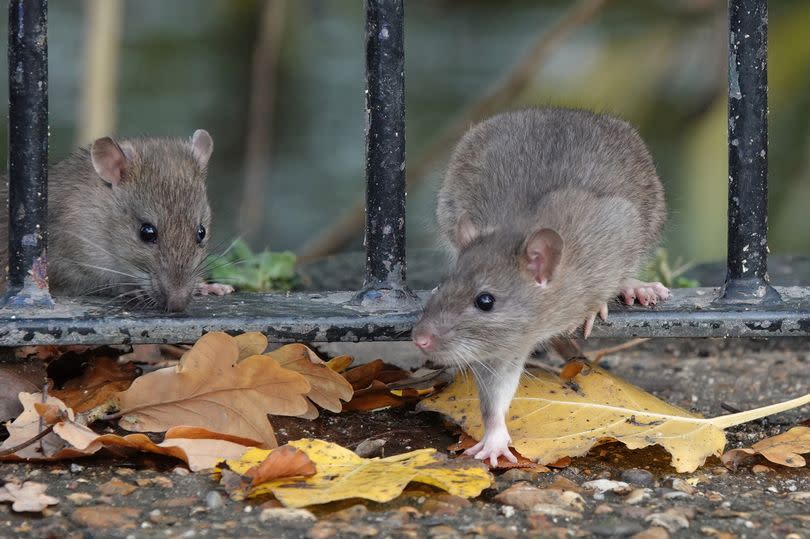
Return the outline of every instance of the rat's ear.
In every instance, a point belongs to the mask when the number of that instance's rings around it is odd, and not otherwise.
[[[480,235],[479,229],[475,226],[467,213],[463,213],[457,221],[455,231],[455,240],[456,246],[460,249],[465,247]]]
[[[557,232],[551,229],[545,228],[537,231],[528,237],[525,249],[525,260],[526,268],[540,287],[546,287],[551,280],[561,258],[564,242]]]
[[[105,181],[114,186],[118,186],[124,178],[128,161],[131,161],[135,155],[134,147],[127,142],[117,143],[110,137],[105,137],[96,140],[92,145],[91,150],[91,157],[92,163],[97,174]]]
[[[213,150],[213,141],[209,133],[205,130],[199,129],[194,132],[191,143],[193,154],[202,169],[206,168]]]

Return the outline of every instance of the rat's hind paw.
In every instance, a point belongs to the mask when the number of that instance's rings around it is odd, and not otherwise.
[[[670,296],[670,290],[658,282],[647,283],[634,279],[628,279],[622,282],[620,295],[626,305],[632,305],[635,301],[645,306],[656,305],[659,300],[667,300]]]
[[[233,286],[225,284],[213,283],[200,283],[195,288],[194,295],[208,295],[210,294],[220,296],[226,295],[234,292],[235,290]]]
[[[499,457],[502,456],[513,463],[517,463],[517,457],[513,454],[509,448],[510,438],[505,428],[503,431],[497,431],[490,433],[490,431],[485,432],[483,439],[475,445],[464,452],[465,455],[473,456],[476,459],[485,461],[489,458],[489,463],[491,467],[495,468]]]
[[[597,313],[601,319],[606,322],[608,314],[608,307],[607,303],[603,303],[598,312],[591,313],[584,323],[583,331],[583,335],[586,340],[592,331]]]

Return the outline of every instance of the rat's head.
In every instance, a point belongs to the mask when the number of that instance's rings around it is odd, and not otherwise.
[[[99,265],[112,271],[108,277],[120,284],[119,289],[130,290],[147,304],[170,311],[181,311],[188,305],[195,287],[202,279],[202,263],[206,257],[211,215],[206,193],[206,177],[207,165],[213,149],[213,141],[205,130],[197,130],[190,141],[177,139],[136,139],[117,142],[107,136],[95,141],[90,149],[93,168],[109,190],[106,195],[91,203],[102,206],[99,214],[110,216],[93,235],[94,242],[87,242],[93,255],[100,259]]]
[[[556,231],[546,228],[538,229],[527,235],[512,231],[496,231],[486,234],[480,234],[465,214],[458,222],[455,241],[459,254],[454,266],[429,299],[420,320],[413,329],[412,338],[417,347],[440,363],[463,366],[472,362],[502,359],[511,360],[529,353],[535,344],[546,295],[556,274],[563,248],[563,241]]]

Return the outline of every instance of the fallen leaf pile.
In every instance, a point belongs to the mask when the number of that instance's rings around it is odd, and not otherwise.
[[[722,429],[809,403],[810,395],[750,411],[707,419],[661,400],[597,367],[588,366],[565,381],[550,373],[541,371],[523,377],[507,416],[507,424],[516,450],[525,457],[544,463],[553,462],[564,456],[583,456],[595,445],[609,441],[619,441],[632,450],[659,444],[672,455],[672,465],[680,472],[694,471],[711,455],[721,456],[727,440]],[[419,403],[419,409],[441,412],[460,424],[464,430],[478,440],[483,433],[477,393],[472,377],[459,375],[451,386]]]
[[[229,436],[199,428],[177,427],[167,431],[163,442],[157,444],[143,434],[120,436],[113,434],[100,435],[75,421],[75,413],[54,397],[50,397],[43,403],[41,394],[21,393],[20,398],[25,408],[23,413],[14,421],[7,424],[10,436],[3,443],[0,450],[11,448],[32,439],[42,430],[43,424],[49,424],[43,416],[52,416],[55,409],[61,414],[53,425],[53,431],[33,444],[29,444],[3,459],[8,460],[59,460],[92,455],[103,449],[114,449],[119,453],[126,450],[167,455],[177,458],[187,463],[192,471],[212,468],[222,458],[236,458],[250,447],[258,445],[257,441]]]
[[[432,449],[423,449],[385,458],[364,459],[353,452],[336,444],[314,439],[303,439],[287,444],[306,455],[318,471],[308,476],[283,477],[259,483],[253,482],[246,491],[230,490],[236,499],[271,494],[287,507],[302,507],[353,498],[362,498],[378,502],[390,501],[399,495],[410,482],[427,484],[461,497],[474,497],[491,484],[491,476],[484,465],[471,459],[460,459],[448,461],[445,456]],[[228,469],[244,475],[272,456],[282,448],[270,452],[258,449],[250,450],[238,460],[227,460]]]
[[[743,462],[756,455],[760,455],[772,463],[790,467],[804,467],[808,463],[802,454],[810,454],[810,427],[797,426],[781,434],[764,439],[754,444],[749,448],[743,448],[733,449],[723,454],[722,461],[727,467],[735,469]]]

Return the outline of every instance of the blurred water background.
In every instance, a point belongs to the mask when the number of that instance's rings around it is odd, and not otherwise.
[[[190,136],[196,128],[208,128],[216,143],[208,180],[215,219],[214,238],[222,243],[242,233],[255,248],[299,250],[332,225],[364,192],[364,12],[362,0],[267,0],[201,0],[123,0],[112,110],[101,119],[117,134]],[[670,200],[670,222],[664,244],[672,255],[699,262],[725,258],[727,161],[726,138],[726,2],[722,0],[618,0],[606,3],[596,16],[559,41],[531,74],[529,84],[505,108],[542,104],[569,105],[613,112],[636,124],[653,151]],[[406,17],[407,167],[417,167],[422,153],[443,126],[505,76],[532,45],[576,3],[559,0],[407,0]],[[810,38],[810,3],[806,0],[770,0],[770,246],[773,253],[810,254]],[[51,161],[58,161],[81,142],[83,82],[89,59],[86,49],[91,1],[63,0],[49,2]],[[267,8],[277,15],[272,26],[277,62],[257,71],[273,91],[268,108],[255,123],[268,129],[255,146],[261,157],[254,167],[263,187],[243,193],[251,111],[252,62]],[[445,159],[441,158],[408,194],[408,247],[433,246],[432,210]],[[248,231],[240,230],[240,200],[262,200],[265,214]],[[361,230],[344,249],[361,249]],[[7,144],[7,126],[1,125],[0,139]],[[1,85],[0,96],[5,101],[8,87]]]

